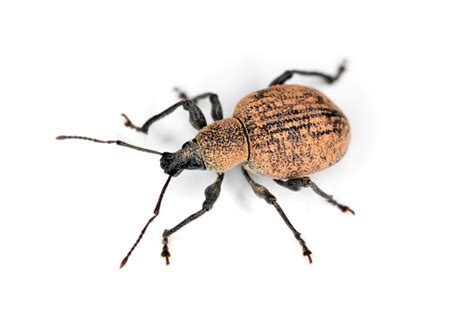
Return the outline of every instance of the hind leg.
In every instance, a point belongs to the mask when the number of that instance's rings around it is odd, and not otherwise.
[[[294,191],[298,191],[302,188],[310,188],[316,193],[322,197],[327,201],[332,204],[336,206],[343,212],[351,212],[354,216],[355,212],[347,206],[343,205],[339,203],[330,195],[321,190],[309,177],[304,177],[300,178],[292,179],[285,181],[279,180],[275,180],[275,182],[284,187]]]
[[[331,84],[337,81],[346,69],[346,61],[343,61],[340,65],[336,74],[332,75],[327,74],[317,71],[290,70],[286,71],[279,76],[270,83],[270,86],[279,85],[283,84],[287,81],[292,78],[294,74],[306,76],[315,76],[320,77],[326,81],[327,83]]]

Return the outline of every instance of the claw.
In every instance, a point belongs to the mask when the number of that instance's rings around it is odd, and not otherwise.
[[[345,212],[349,212],[353,215],[355,215],[355,213],[352,209],[347,206],[343,205],[339,205],[338,207],[339,207],[341,211],[345,213]]]
[[[141,132],[147,134],[148,130],[148,128],[138,127],[134,125],[128,117],[128,116],[122,113],[121,115],[124,119],[124,124],[125,126],[135,130],[138,132]]]
[[[349,61],[345,58],[346,59],[343,59],[339,67],[339,71],[343,72],[344,71],[346,70],[348,62]]]
[[[173,89],[174,91],[177,95],[179,99],[184,100],[188,99],[188,97],[186,93],[178,87],[174,87]]]
[[[122,113],[121,115],[124,119],[124,125],[127,127],[131,127],[132,125],[132,124],[130,120],[126,115]]]
[[[120,269],[122,269],[126,264],[128,260],[128,257],[125,257],[122,261],[120,265]]]
[[[307,257],[310,264],[312,264],[312,256],[311,258],[312,252],[310,250],[306,249],[303,253],[303,255]]]
[[[168,246],[165,244],[162,251],[161,256],[165,258],[166,265],[169,265],[170,263],[169,259],[170,255],[170,253],[168,249]]]

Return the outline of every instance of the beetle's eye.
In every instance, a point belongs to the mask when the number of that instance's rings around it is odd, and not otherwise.
[[[198,143],[194,140],[196,139],[191,139],[193,140],[188,141],[183,144],[181,148],[183,149],[187,147],[192,146],[193,143]]]

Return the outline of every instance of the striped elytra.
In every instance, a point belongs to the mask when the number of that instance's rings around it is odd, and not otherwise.
[[[202,129],[198,134],[196,139],[200,147],[200,151],[207,169],[218,172],[224,172],[238,165],[242,164],[246,169],[261,175],[277,179],[289,179],[303,177],[326,168],[334,164],[342,158],[346,152],[351,138],[349,122],[340,109],[326,96],[316,89],[297,85],[277,85],[252,93],[240,100],[236,107],[232,118],[221,120]]]

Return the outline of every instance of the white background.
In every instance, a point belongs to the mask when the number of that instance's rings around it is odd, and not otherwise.
[[[398,1],[390,3],[359,1],[292,1],[279,2],[233,1],[156,2],[90,1],[2,1],[0,12],[1,197],[0,202],[0,314],[428,314],[474,314],[473,199],[473,81],[472,10],[466,1]],[[301,249],[274,209],[254,195],[237,169],[226,174],[221,196],[210,212],[171,237],[172,264],[167,267],[160,257],[160,233],[200,208],[204,190],[216,176],[202,171],[186,172],[172,180],[160,214],[123,270],[117,267],[152,211],[166,177],[159,167],[159,157],[122,148],[76,141],[54,141],[57,134],[76,134],[107,139],[121,139],[157,150],[174,151],[196,134],[183,111],[178,111],[152,128],[148,137],[124,128],[119,113],[126,112],[137,124],[177,101],[171,89],[178,85],[191,94],[212,91],[219,94],[227,117],[240,97],[265,86],[285,69],[293,68],[333,72],[343,57],[349,58],[348,71],[336,85],[328,86],[313,78],[294,78],[296,82],[320,88],[342,108],[352,123],[353,139],[347,156],[335,166],[312,177],[321,187],[356,210],[357,216],[344,215],[310,191],[290,192],[264,178],[254,178],[275,193],[283,207],[314,253],[312,266],[301,256]],[[202,104],[207,115],[211,106]]]

